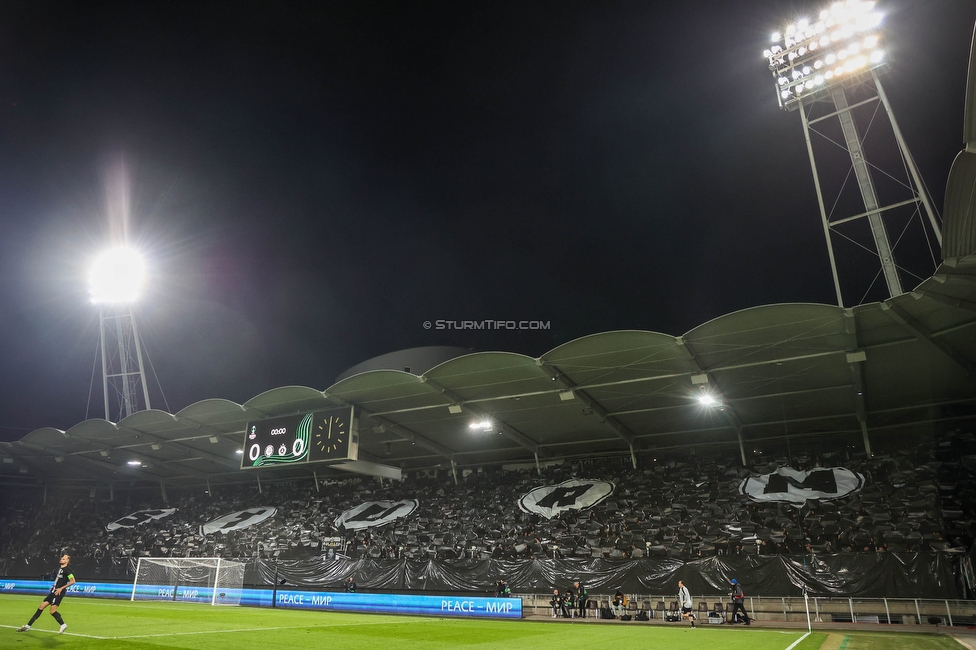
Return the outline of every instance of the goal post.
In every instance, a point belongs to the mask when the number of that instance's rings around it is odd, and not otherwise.
[[[191,602],[215,605],[239,605],[242,596],[245,563],[219,558],[166,558],[140,557],[138,561],[130,601],[143,600]]]

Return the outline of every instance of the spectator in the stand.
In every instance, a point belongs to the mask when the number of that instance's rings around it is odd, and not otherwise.
[[[347,581],[345,585],[345,592],[350,593],[355,593],[357,590],[357,585],[354,579],[354,577],[350,576]]]
[[[495,597],[511,597],[511,590],[505,579],[499,579],[496,584],[495,591]]]

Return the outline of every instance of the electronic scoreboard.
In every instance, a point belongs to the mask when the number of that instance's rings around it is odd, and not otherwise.
[[[353,460],[358,459],[358,435],[354,430],[354,412],[352,406],[303,414],[265,419],[248,423],[245,432],[242,462],[242,469],[256,468],[314,462]]]

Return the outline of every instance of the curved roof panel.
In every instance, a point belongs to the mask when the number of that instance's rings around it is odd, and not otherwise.
[[[243,405],[244,409],[266,417],[280,414],[293,413],[297,411],[309,411],[325,408],[331,405],[321,391],[302,386],[288,386],[268,390],[249,400]]]
[[[454,396],[466,401],[478,401],[516,394],[528,393],[551,389],[551,380],[539,369],[536,359],[519,354],[500,352],[481,352],[458,357],[447,361],[433,368],[424,375],[423,380],[428,383],[433,382],[438,386],[445,388]]]

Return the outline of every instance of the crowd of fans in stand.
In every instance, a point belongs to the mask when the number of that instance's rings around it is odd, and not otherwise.
[[[761,504],[739,494],[738,485],[750,473],[731,461],[667,461],[637,471],[617,460],[559,464],[542,469],[463,471],[456,477],[442,472],[435,478],[411,478],[398,482],[358,477],[316,485],[309,481],[264,484],[263,493],[255,486],[225,486],[210,494],[171,490],[169,503],[158,493],[130,491],[113,501],[59,496],[42,505],[36,491],[8,495],[0,520],[0,553],[9,560],[50,557],[62,551],[106,565],[136,556],[308,557],[318,555],[384,559],[501,559],[670,557],[685,560],[724,554],[783,554],[948,550],[967,549],[976,533],[973,522],[976,461],[959,448],[972,446],[973,435],[958,434],[946,444],[869,458],[841,452],[771,460],[751,468],[756,475],[785,465],[800,469],[841,466],[863,473],[867,480],[859,493],[836,501],[807,502],[801,509],[788,504]],[[567,512],[549,520],[518,510],[518,498],[535,487],[555,484],[571,478],[600,479],[615,483],[613,495],[589,510]],[[344,511],[367,501],[394,501],[417,498],[419,506],[412,514],[382,527],[357,530],[338,529],[333,522]],[[276,517],[242,530],[203,536],[199,526],[221,515],[255,506],[277,506]],[[176,507],[175,514],[134,527],[108,531],[105,525],[138,509]],[[329,541],[342,538],[338,549]]]

